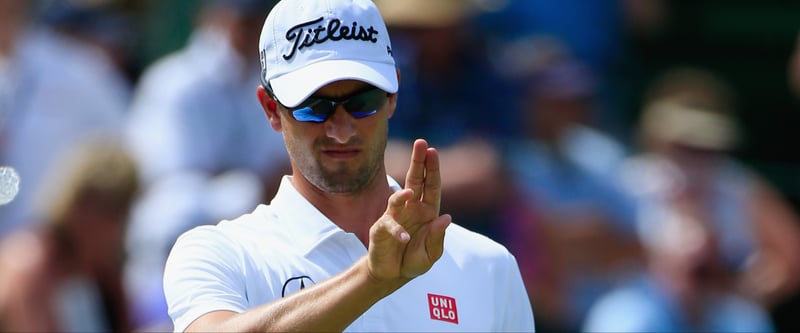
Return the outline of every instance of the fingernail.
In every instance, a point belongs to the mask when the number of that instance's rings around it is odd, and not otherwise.
[[[400,234],[400,239],[402,242],[406,242],[410,240],[410,235],[408,233],[404,232]]]

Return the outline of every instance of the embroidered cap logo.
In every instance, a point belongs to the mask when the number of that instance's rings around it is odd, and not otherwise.
[[[353,40],[357,40],[377,43],[378,39],[375,37],[379,32],[372,26],[366,28],[355,22],[350,25],[343,25],[341,20],[335,18],[330,20],[326,26],[322,24],[317,24],[324,20],[324,16],[316,19],[293,26],[287,31],[285,36],[287,41],[293,44],[290,53],[281,55],[285,61],[292,58],[298,50],[318,44],[324,43],[328,41]]]

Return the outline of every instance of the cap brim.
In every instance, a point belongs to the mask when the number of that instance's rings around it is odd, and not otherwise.
[[[393,64],[348,60],[328,60],[314,63],[297,70],[272,79],[269,84],[280,103],[287,107],[294,107],[298,105],[323,86],[332,82],[351,79],[365,82],[390,93],[395,93],[398,89],[397,71]]]

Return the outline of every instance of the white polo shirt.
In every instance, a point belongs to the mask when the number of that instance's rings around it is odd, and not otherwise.
[[[164,289],[175,331],[182,331],[197,318],[210,311],[225,310],[240,312],[267,303],[342,272],[367,253],[367,249],[354,234],[345,232],[323,215],[295,190],[288,176],[283,179],[278,192],[270,205],[260,205],[251,213],[230,221],[222,221],[218,225],[197,227],[179,237],[170,254],[165,268]],[[452,223],[447,229],[443,255],[428,272],[414,279],[398,290],[378,302],[349,326],[345,331],[418,331],[437,332],[460,331],[484,332],[495,331],[534,331],[534,323],[531,307],[515,258],[499,243]],[[400,188],[395,181],[390,179],[394,189]]]

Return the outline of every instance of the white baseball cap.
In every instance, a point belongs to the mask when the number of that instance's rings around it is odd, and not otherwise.
[[[259,45],[262,76],[280,103],[287,107],[295,107],[324,85],[339,80],[351,79],[363,81],[393,94],[398,90],[397,74],[389,37],[385,24],[377,8],[371,0],[282,0],[275,5],[267,17],[261,33]]]

